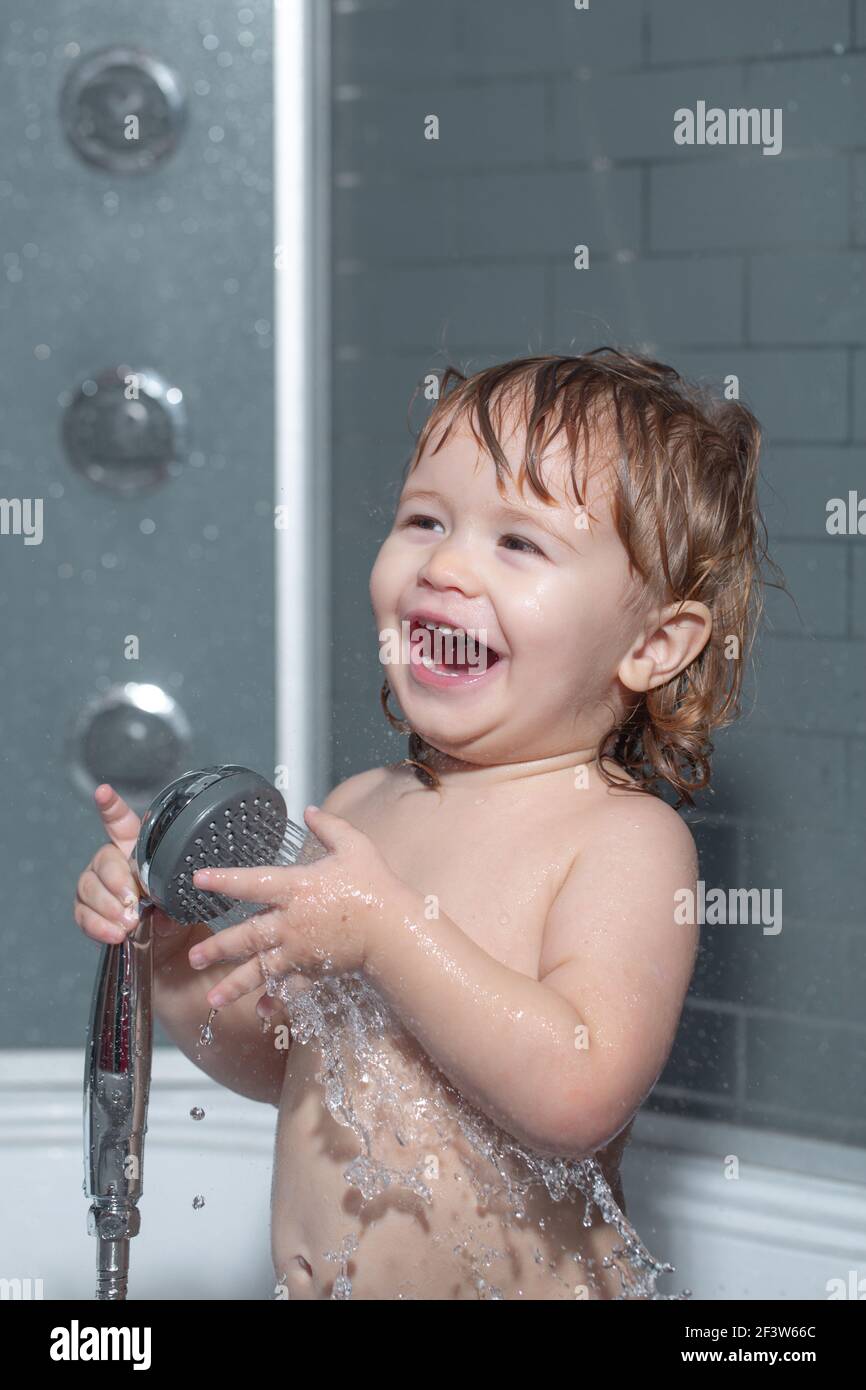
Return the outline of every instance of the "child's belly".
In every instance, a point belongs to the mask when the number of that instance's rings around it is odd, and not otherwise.
[[[583,1228],[584,1200],[554,1202],[543,1189],[534,1188],[525,1204],[526,1218],[507,1222],[508,1208],[503,1198],[483,1206],[460,1153],[484,1166],[459,1133],[429,1154],[411,1141],[404,1147],[391,1133],[377,1136],[374,1156],[388,1166],[405,1171],[421,1160],[433,1202],[396,1185],[366,1202],[342,1173],[361,1150],[353,1130],[337,1124],[323,1104],[322,1086],[314,1079],[320,1056],[314,1043],[292,1046],[280,1108],[275,1149],[272,1191],[272,1252],[277,1282],[289,1299],[329,1299],[341,1267],[339,1252],[347,1236],[358,1241],[345,1266],[354,1299],[422,1299],[455,1300],[500,1297],[508,1299],[609,1299],[624,1291],[616,1269],[603,1269],[602,1262],[622,1240],[592,1207],[593,1226]],[[606,1170],[609,1181],[616,1183],[616,1174]],[[419,1048],[419,1066],[427,1064]]]

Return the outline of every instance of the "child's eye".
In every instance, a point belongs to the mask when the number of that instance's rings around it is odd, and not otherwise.
[[[534,553],[542,556],[544,553],[538,546],[522,537],[514,535],[510,535],[503,538],[503,542],[506,544],[511,541],[516,542],[519,547],[527,547],[521,553]]]
[[[544,553],[537,545],[523,537],[515,535],[507,535],[501,539],[506,548],[511,549],[516,548],[518,553],[535,554],[543,557]],[[442,525],[439,519],[425,514],[411,514],[401,521],[401,528],[417,527],[423,530],[429,530]]]

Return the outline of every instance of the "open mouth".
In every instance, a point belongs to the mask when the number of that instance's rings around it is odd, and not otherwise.
[[[473,632],[422,618],[412,618],[410,622],[410,668],[414,676],[423,684],[439,686],[457,684],[463,685],[474,683],[487,675],[501,660],[501,654],[479,641]]]

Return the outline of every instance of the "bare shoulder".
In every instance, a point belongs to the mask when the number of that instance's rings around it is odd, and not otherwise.
[[[542,950],[542,968],[546,970],[568,956],[577,947],[585,952],[603,943],[605,952],[627,954],[633,963],[638,957],[657,962],[663,956],[669,965],[679,957],[685,970],[693,960],[697,939],[696,930],[677,923],[676,910],[683,889],[694,890],[697,874],[697,855],[692,834],[680,815],[661,799],[645,792],[602,789],[590,817],[585,818],[574,861],[547,917]]]
[[[642,857],[663,854],[684,870],[698,866],[694,840],[688,825],[674,809],[656,795],[635,790],[620,790],[606,787],[600,794],[585,841],[587,847],[591,844],[594,854],[606,842],[628,847]]]
[[[335,786],[328,794],[322,805],[322,809],[344,817],[355,806],[381,790],[388,781],[391,769],[386,766],[373,768],[351,776]]]

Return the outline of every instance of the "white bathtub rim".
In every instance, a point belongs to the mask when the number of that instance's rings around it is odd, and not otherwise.
[[[851,1269],[864,1276],[863,1253],[866,1249],[866,1157],[860,1149],[720,1123],[645,1111],[637,1117],[623,1166],[628,1213],[650,1249],[655,1249],[654,1228],[677,1227],[695,1242],[714,1236],[745,1252],[770,1251],[781,1269],[798,1257],[843,1278]],[[153,1083],[148,1118],[147,1148],[180,1150],[187,1154],[230,1153],[242,1163],[272,1154],[277,1113],[275,1106],[253,1102],[218,1085],[173,1047],[154,1050]],[[78,1174],[82,1142],[83,1049],[0,1050],[0,1146],[15,1166],[35,1144],[44,1155],[49,1147]],[[725,1179],[725,1159],[736,1154],[741,1168],[738,1180]],[[194,1104],[205,1108],[206,1120],[192,1123],[188,1112]],[[642,1205],[654,1213],[649,1224],[638,1214]]]
[[[825,1140],[808,1138],[774,1130],[643,1110],[635,1122],[629,1146],[714,1158],[734,1153],[741,1163],[866,1187],[866,1149]],[[33,1116],[32,1096],[36,1090],[42,1093],[43,1103],[59,1121],[64,1119],[71,1108],[80,1112],[84,1070],[84,1049],[0,1049],[0,1116],[12,1119],[24,1107]],[[273,1130],[276,1107],[239,1096],[212,1080],[175,1047],[156,1047],[153,1054],[151,1108],[162,1107],[177,1092],[186,1093],[191,1087],[220,1100],[219,1113],[231,1124],[232,1108],[248,1117],[251,1105],[262,1130]]]

